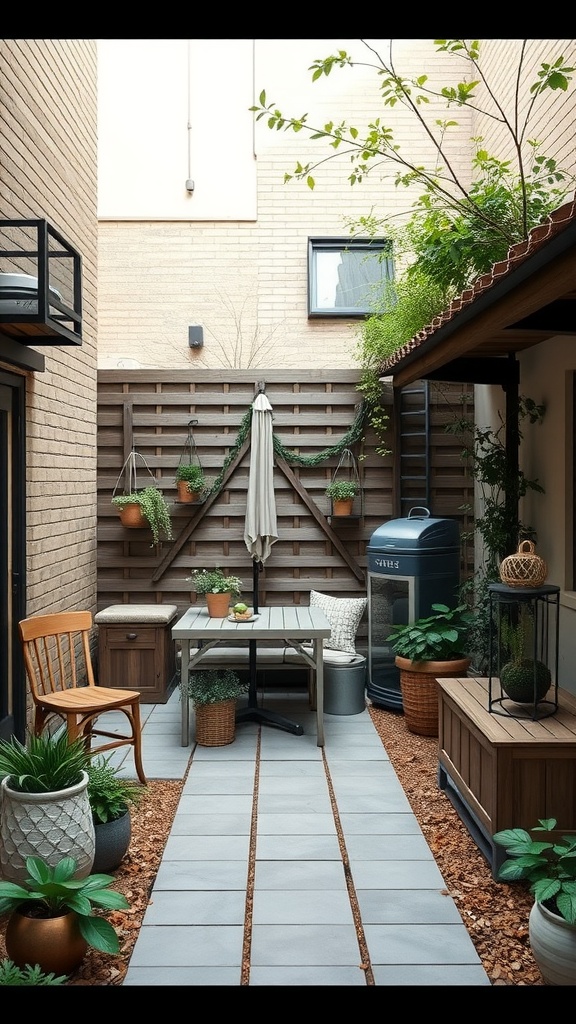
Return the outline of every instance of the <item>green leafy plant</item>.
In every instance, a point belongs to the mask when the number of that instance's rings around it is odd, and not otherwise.
[[[359,489],[358,485],[355,481],[339,480],[334,480],[328,486],[325,492],[328,497],[335,501],[344,500],[354,498],[357,494]]]
[[[0,963],[0,986],[51,986],[64,984],[69,979],[67,975],[56,976],[53,972],[47,973],[42,970],[38,964],[32,965],[27,964],[24,968],[17,967],[10,958],[4,958]]]
[[[170,508],[163,494],[157,487],[151,485],[129,494],[116,495],[111,499],[113,504],[120,509],[130,504],[138,504],[152,532],[153,538],[153,546],[159,544],[162,536],[167,540],[173,540]]]
[[[197,464],[180,464],[177,468],[175,477],[176,481],[183,481],[187,482],[189,492],[201,492],[204,487],[205,480],[203,471],[201,466]]]
[[[530,890],[536,901],[571,924],[576,924],[576,835],[563,835],[559,840],[551,835],[557,824],[556,819],[541,819],[531,832],[543,833],[543,841],[536,839],[526,830],[519,828],[503,830],[494,834],[493,839],[495,843],[505,848],[509,858],[501,866],[498,873],[499,880],[510,882],[526,879],[530,884]]]
[[[247,692],[249,684],[241,682],[238,673],[230,669],[206,669],[190,673],[188,687],[188,696],[193,700],[194,704],[200,705],[213,704],[237,698]]]
[[[87,768],[89,780],[88,785],[88,796],[95,823],[104,823],[118,819],[129,809],[130,805],[137,806],[145,791],[145,787],[129,779],[118,776],[119,768],[112,765],[110,757],[106,758],[101,756],[91,760]]]
[[[451,609],[444,604],[436,603],[431,606],[434,614],[421,618],[410,624],[396,624],[386,639],[396,654],[415,662],[430,661],[444,661],[457,660],[463,657],[466,648],[468,632],[474,617],[464,604]]]
[[[25,746],[14,735],[7,740],[0,740],[0,776],[7,776],[10,788],[23,793],[51,793],[78,784],[82,779],[82,772],[88,770],[89,758],[83,739],[79,739],[69,742],[66,732],[55,738],[45,731],[41,736],[30,735]]]
[[[238,596],[241,592],[242,582],[239,577],[232,575],[227,575],[219,566],[211,570],[203,569],[194,570],[191,577],[187,577],[187,581],[192,583],[192,588],[197,594],[218,593],[230,593]]]
[[[40,857],[27,857],[26,862],[28,876],[22,884],[0,880],[0,916],[8,915],[16,911],[35,917],[50,919],[72,911],[78,915],[78,925],[83,938],[90,946],[103,952],[113,954],[119,952],[119,941],[115,930],[105,918],[93,914],[93,906],[110,910],[129,909],[129,903],[124,895],[108,888],[115,878],[111,875],[95,874],[79,879],[74,877],[77,866],[76,859],[69,857],[62,858],[53,868]]]

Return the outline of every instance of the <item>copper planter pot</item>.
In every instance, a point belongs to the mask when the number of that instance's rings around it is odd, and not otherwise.
[[[87,943],[80,933],[77,915],[71,911],[61,916],[47,919],[27,916],[20,910],[15,910],[10,917],[6,928],[5,941],[7,955],[19,967],[24,968],[26,964],[38,964],[45,973],[53,972],[58,975],[70,975],[80,964],[87,952]]]

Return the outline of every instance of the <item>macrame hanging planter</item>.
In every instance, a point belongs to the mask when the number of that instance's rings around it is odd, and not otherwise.
[[[340,459],[326,492],[330,498],[331,506],[331,520],[351,517],[358,518],[363,514],[363,495],[358,468],[357,461],[353,453],[348,447],[341,452]]]
[[[197,503],[205,492],[206,488],[206,481],[194,439],[193,428],[199,421],[195,419],[189,422],[187,439],[180,457],[176,473],[176,484],[178,493],[177,502],[184,504]]]
[[[117,511],[123,526],[132,529],[151,529],[153,537],[153,546],[158,545],[163,537],[168,540],[172,540],[170,509],[162,493],[157,486],[155,478],[144,457],[133,449],[125,461],[115,485],[111,500]],[[123,491],[118,491],[122,478],[124,478]]]

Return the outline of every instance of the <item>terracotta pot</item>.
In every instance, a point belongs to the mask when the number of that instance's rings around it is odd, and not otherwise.
[[[407,728],[417,735],[438,736],[438,716],[439,694],[437,679],[447,677],[453,678],[466,675],[471,662],[469,658],[447,661],[431,661],[415,662],[397,655],[394,662],[400,670],[400,682],[403,709]]]
[[[198,501],[201,493],[201,491],[192,491],[188,490],[188,482],[183,480],[177,480],[178,501],[181,503],[193,503]]]
[[[17,909],[11,915],[6,926],[5,941],[7,955],[19,967],[23,968],[27,964],[38,964],[44,972],[69,975],[80,965],[87,951],[87,943],[80,933],[77,916],[73,911],[58,917],[46,919],[29,917]]]
[[[208,611],[211,618],[224,618],[228,615],[232,597],[231,593],[209,593],[205,594]]]
[[[571,925],[563,918],[553,913],[540,903],[535,901],[529,915],[529,939],[532,953],[546,984],[572,986],[576,985],[576,925]]]
[[[119,514],[122,525],[127,528],[148,528],[148,523],[142,512],[141,507],[138,503],[130,503],[118,509]]]
[[[348,499],[333,500],[333,515],[338,516],[350,516],[352,513],[354,498],[350,498]]]
[[[81,878],[90,874],[94,858],[95,838],[93,819],[87,791],[88,775],[83,771],[83,780],[76,785],[63,790],[46,793],[24,793],[11,789],[8,784],[8,777],[2,780],[0,791],[1,798],[0,821],[0,874],[7,880],[20,883],[27,877],[25,861],[28,856],[40,856],[53,867],[65,856],[73,857],[77,862],[76,877]]]
[[[94,862],[92,868],[92,873],[108,873],[117,869],[127,852],[131,838],[131,817],[128,809],[125,814],[118,818],[105,823],[95,822],[95,843]]]

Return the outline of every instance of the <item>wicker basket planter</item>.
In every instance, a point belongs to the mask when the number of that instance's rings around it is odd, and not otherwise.
[[[520,544],[516,553],[503,559],[499,568],[500,578],[504,584],[513,587],[539,587],[545,582],[548,570],[546,562],[539,556],[535,554],[535,547],[532,541],[524,540]]]
[[[397,655],[394,662],[400,670],[400,683],[405,720],[408,730],[416,734],[428,736],[438,736],[439,698],[438,678],[465,676],[472,660],[468,658],[445,661],[427,661],[415,662]]]
[[[231,699],[216,703],[195,705],[196,729],[196,740],[199,745],[210,747],[226,745],[232,743],[235,738],[236,699]]]

